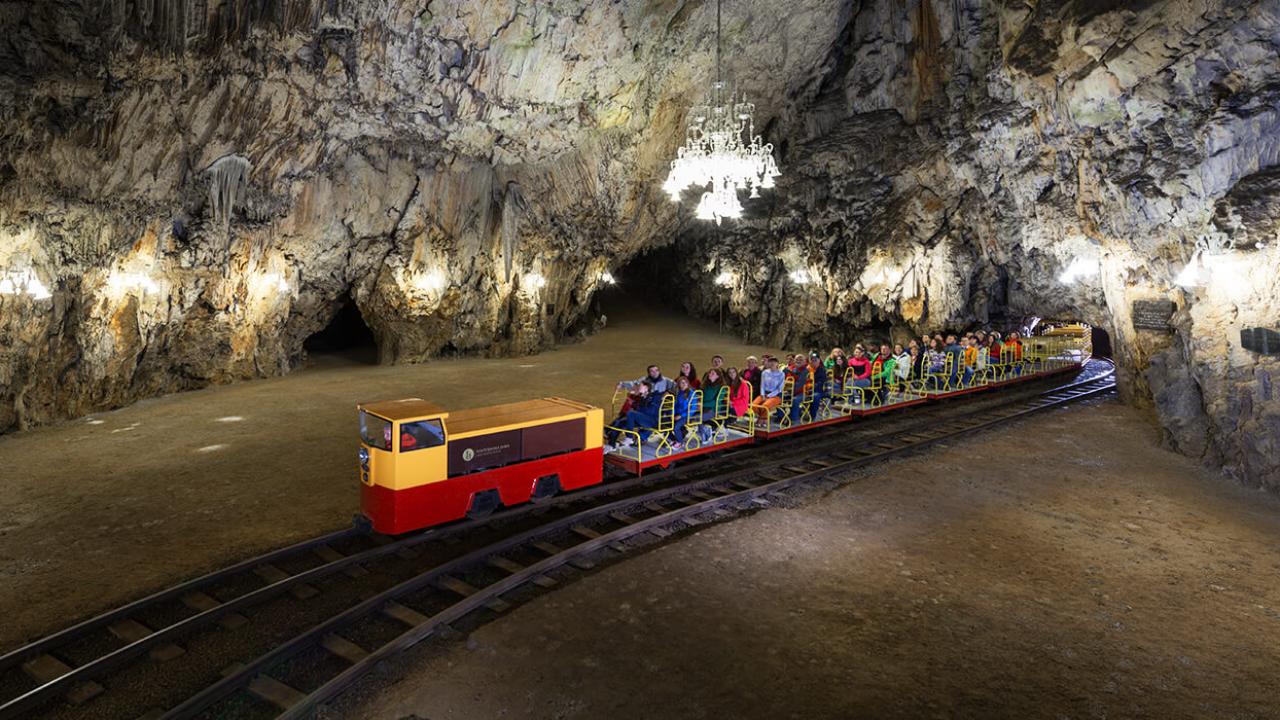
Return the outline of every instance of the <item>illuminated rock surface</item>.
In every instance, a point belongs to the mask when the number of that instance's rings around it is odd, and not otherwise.
[[[747,204],[748,218],[712,234],[659,191],[688,107],[700,99],[711,70],[711,5],[686,2],[327,2],[67,1],[6,4],[0,12],[0,237],[0,272],[33,269],[53,297],[0,296],[0,429],[9,430],[207,383],[286,373],[304,358],[303,343],[353,297],[386,362],[412,362],[456,352],[502,355],[532,351],[596,326],[591,301],[602,273],[675,240],[639,263],[644,277],[661,261],[670,293],[699,315],[719,312],[712,271],[731,271],[736,281],[723,293],[729,322],[755,340],[804,346],[882,332],[1049,315],[1082,317],[1110,331],[1130,400],[1153,408],[1172,445],[1255,484],[1280,485],[1280,410],[1270,384],[1278,364],[1240,348],[1239,329],[1277,323],[1277,163],[1280,157],[1280,2],[1000,2],[924,0],[906,3],[729,2],[725,35],[727,66],[750,96],[784,173],[778,188]],[[1214,260],[1205,287],[1183,291],[1172,282],[1207,232],[1253,247]],[[1129,308],[1139,298],[1176,301],[1175,334],[1134,329]],[[1057,277],[1075,257],[1100,260],[1100,274],[1065,286]],[[799,287],[788,276],[801,268],[814,280]]]

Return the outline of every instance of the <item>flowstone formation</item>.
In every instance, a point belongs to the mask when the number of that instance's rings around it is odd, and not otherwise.
[[[117,405],[146,395],[290,370],[304,358],[303,343],[352,298],[375,336],[382,362],[414,362],[453,352],[511,354],[537,350],[589,326],[600,276],[657,247],[644,262],[698,314],[715,316],[723,305],[734,328],[776,343],[844,342],[870,328],[898,332],[1031,315],[1081,317],[1111,332],[1129,398],[1153,407],[1173,446],[1253,482],[1280,488],[1280,418],[1270,385],[1276,363],[1241,348],[1240,328],[1275,324],[1280,126],[1280,0],[1178,2],[925,0],[895,2],[731,1],[725,5],[725,57],[731,80],[757,104],[756,121],[777,149],[783,177],[762,199],[746,201],[748,217],[715,230],[691,218],[692,192],[676,207],[660,189],[690,106],[703,101],[713,67],[714,5],[682,0],[526,2],[70,0],[6,4],[0,14],[0,234],[0,272],[36,277],[52,296],[0,294],[0,432]],[[1135,329],[1130,304],[1143,298],[1177,303],[1172,333]],[[1229,252],[1202,258],[1204,280],[1187,290],[1174,283],[1206,237]]]

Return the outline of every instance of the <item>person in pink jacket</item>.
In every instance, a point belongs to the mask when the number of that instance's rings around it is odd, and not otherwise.
[[[729,397],[730,405],[730,412],[737,418],[747,413],[752,397],[753,390],[750,384],[741,377],[736,367],[730,367],[726,372],[730,393]]]

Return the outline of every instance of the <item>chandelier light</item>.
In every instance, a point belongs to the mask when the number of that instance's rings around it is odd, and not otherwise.
[[[721,74],[721,5],[716,1],[716,75],[708,105],[695,107],[690,112],[685,144],[678,150],[663,188],[674,202],[679,202],[682,191],[690,187],[703,188],[695,216],[704,220],[713,220],[719,225],[723,218],[741,218],[742,208],[738,192],[748,192],[751,199],[760,197],[759,190],[772,188],[780,174],[773,156],[773,146],[755,134],[753,117],[755,106],[734,93],[726,94]]]

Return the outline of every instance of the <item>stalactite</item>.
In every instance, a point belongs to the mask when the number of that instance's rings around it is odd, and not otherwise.
[[[248,159],[238,155],[225,155],[208,167],[209,181],[209,206],[213,221],[229,235],[230,222],[236,206],[242,196],[243,189],[247,182],[251,165]]]
[[[510,283],[511,281],[516,241],[519,231],[521,209],[524,203],[519,184],[514,182],[508,184],[503,204],[501,228],[502,250],[505,282]]]

